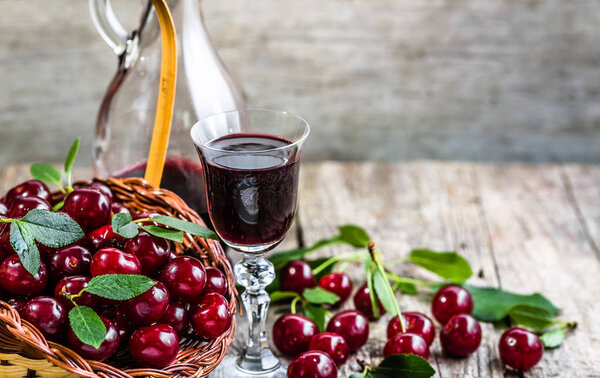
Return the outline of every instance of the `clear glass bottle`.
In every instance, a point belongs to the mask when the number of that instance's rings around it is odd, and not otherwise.
[[[144,3],[138,29],[128,33],[118,22],[108,0],[89,0],[90,11],[95,25],[101,35],[118,57],[118,69],[108,88],[100,106],[96,126],[96,135],[93,151],[93,161],[95,174],[102,177],[115,176],[143,176],[152,133],[158,95],[161,59],[161,37],[159,24],[154,9],[148,0]],[[244,107],[241,94],[212,45],[203,20],[200,0],[168,0],[176,28],[178,49],[178,76],[170,142],[161,186],[176,192],[202,215],[206,213],[206,206],[203,176],[194,147],[190,140],[190,128],[201,118],[212,114]]]

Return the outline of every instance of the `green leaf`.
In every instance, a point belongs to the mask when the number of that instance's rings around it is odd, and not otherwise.
[[[366,248],[370,242],[371,239],[367,232],[362,228],[358,226],[354,225],[345,225],[338,227],[339,231],[340,231],[339,240],[343,242],[353,246],[357,248]]]
[[[38,273],[40,266],[40,254],[31,232],[27,226],[27,224],[18,220],[14,220],[10,226],[10,233],[9,238],[11,245],[18,256],[23,266],[34,278]]]
[[[291,299],[299,296],[300,295],[295,292],[287,291],[274,291],[269,294],[270,296],[271,302],[275,302],[280,301],[286,299]]]
[[[80,142],[80,138],[78,137],[74,142],[71,147],[69,151],[65,160],[64,166],[64,170],[67,176],[71,178],[71,174],[73,167],[79,148]]]
[[[398,288],[405,294],[418,294],[418,291],[417,286],[411,283],[406,283],[400,282],[398,283],[397,284]]]
[[[373,271],[373,286],[376,294],[379,300],[387,312],[392,316],[396,316],[396,311],[395,298],[391,298],[390,294],[387,287],[387,278],[382,276],[381,272],[378,270]]]
[[[412,250],[409,256],[409,261],[414,263],[442,277],[458,283],[462,283],[472,275],[472,270],[467,260],[462,257],[455,252],[439,252],[423,249]]]
[[[30,168],[30,173],[33,178],[48,184],[56,184],[57,186],[61,186],[61,180],[62,176],[61,172],[54,167],[50,165],[42,163],[35,163]]]
[[[219,240],[219,239],[216,233],[207,228],[194,223],[171,217],[161,215],[150,218],[154,221],[158,223],[175,229],[181,231],[206,239]]]
[[[325,330],[326,316],[326,310],[321,306],[307,303],[303,305],[303,309],[306,316],[315,322],[319,330],[319,332],[323,332]]]
[[[419,356],[412,354],[395,354],[384,359],[378,367],[372,368],[372,372],[379,376],[387,377],[391,378],[396,377],[428,378],[434,375],[435,371],[428,361]]]
[[[362,373],[354,373],[350,375],[349,378],[365,378],[368,376]]]
[[[84,232],[78,224],[66,214],[58,213],[42,209],[35,209],[30,211],[23,217],[21,221],[27,224],[27,228],[35,240],[46,246],[53,248],[60,248],[71,244],[79,240],[84,236]]]
[[[534,306],[544,308],[552,314],[557,315],[561,310],[553,305],[549,300],[539,293],[528,295],[517,294],[490,287],[478,287],[466,284],[464,286],[471,294],[473,298],[474,304],[473,316],[482,321],[493,322],[504,319],[507,315],[510,308],[520,304]]]
[[[93,277],[84,289],[84,291],[106,298],[114,300],[126,300],[137,296],[145,292],[154,286],[157,282],[145,276],[129,274],[107,274]]]
[[[566,331],[564,327],[558,327],[553,329],[546,332],[540,336],[540,338],[545,348],[550,349],[556,348],[560,346],[563,342],[566,336]]]
[[[84,343],[92,346],[97,349],[98,349],[105,339],[107,330],[102,320],[96,312],[92,308],[85,306],[76,306],[69,311],[69,318],[71,327],[76,336]]]
[[[507,313],[513,322],[522,326],[536,330],[542,330],[553,324],[556,320],[554,315],[549,311],[547,309],[535,306],[523,304],[519,304],[508,309]]]
[[[112,226],[113,232],[125,238],[133,238],[137,236],[139,232],[139,226],[132,221],[132,216],[128,213],[116,213],[112,218],[111,224]]]
[[[165,228],[153,225],[148,225],[146,226],[141,226],[142,229],[151,234],[155,236],[170,240],[181,243],[183,240],[183,232],[178,230],[167,229]]]
[[[340,300],[339,296],[331,292],[325,290],[318,286],[313,288],[308,288],[303,291],[303,297],[309,302],[315,304],[333,304]]]

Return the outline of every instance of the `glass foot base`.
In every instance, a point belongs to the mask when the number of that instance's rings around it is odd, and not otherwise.
[[[265,358],[245,365],[244,369],[238,365],[239,356],[237,352],[232,353],[231,348],[219,366],[208,376],[212,378],[255,378],[259,377],[272,378],[287,378],[287,366],[284,366],[284,361],[281,361],[276,357],[267,349],[264,350],[268,353]]]

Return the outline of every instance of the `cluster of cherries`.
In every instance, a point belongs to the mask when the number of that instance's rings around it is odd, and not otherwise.
[[[288,376],[297,378],[308,377],[319,377],[326,378],[337,377],[337,367],[346,362],[351,351],[355,351],[366,343],[369,335],[369,321],[375,318],[368,285],[364,284],[355,293],[353,299],[356,310],[348,310],[337,313],[330,319],[325,332],[319,334],[317,325],[309,318],[296,314],[285,314],[276,321],[273,328],[273,340],[278,349],[285,354],[295,358],[288,367]],[[439,289],[432,300],[431,308],[434,318],[443,326],[440,335],[441,346],[445,353],[454,357],[465,357],[475,352],[480,344],[482,336],[479,322],[471,315],[474,305],[472,297],[466,288],[456,285],[448,285]],[[399,317],[392,318],[387,327],[387,341],[383,350],[384,357],[396,354],[413,354],[429,359],[430,347],[435,338],[435,325],[429,317],[419,312],[403,312],[405,329],[403,333]],[[526,370],[534,366],[542,357],[544,347],[536,334],[521,328],[512,328],[504,332],[499,343],[500,357],[507,366],[519,370]],[[280,276],[282,290],[302,293],[304,289],[318,286],[308,263],[299,260],[288,263],[282,270]],[[338,272],[324,275],[319,282],[320,287],[341,297],[334,307],[340,306],[349,298],[353,290],[351,280],[345,273]],[[378,300],[379,315],[387,311]]]
[[[205,267],[198,259],[188,256],[176,256],[171,242],[142,231],[135,238],[127,239],[114,233],[110,224],[112,214],[130,211],[115,200],[109,188],[95,181],[90,187],[76,189],[66,196],[62,210],[80,225],[86,234],[81,240],[72,245],[57,249],[50,248],[38,243],[42,262],[37,275],[33,276],[25,270],[9,241],[9,224],[4,224],[0,230],[0,297],[15,308],[23,319],[34,325],[48,340],[64,342],[84,358],[103,361],[119,350],[127,349],[132,358],[143,366],[157,368],[168,366],[175,358],[179,348],[179,337],[193,330],[199,338],[214,339],[222,335],[230,326],[232,319],[225,296],[227,292],[227,280],[221,271],[213,267]],[[91,278],[107,274],[143,274],[157,281],[151,289],[138,296],[125,301],[110,300],[85,292],[74,298],[89,282]],[[0,217],[21,218],[33,209],[51,210],[52,204],[51,194],[45,184],[35,180],[30,180],[11,189],[0,202]],[[69,326],[68,313],[74,304],[92,307],[101,317],[107,331],[105,339],[98,349],[83,343]],[[149,214],[134,214],[134,219],[150,218]]]

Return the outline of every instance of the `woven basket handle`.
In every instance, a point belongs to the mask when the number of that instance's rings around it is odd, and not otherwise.
[[[156,10],[160,26],[162,42],[162,55],[160,81],[160,85],[154,127],[145,175],[145,179],[150,185],[159,188],[165,163],[170,133],[174,102],[177,71],[177,55],[176,32],[172,17],[167,4],[165,0],[152,0],[152,3]]]

